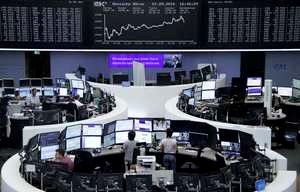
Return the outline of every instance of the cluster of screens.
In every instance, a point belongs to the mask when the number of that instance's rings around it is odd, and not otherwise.
[[[293,79],[292,84],[292,96],[296,98],[300,98],[300,80],[296,79]]]
[[[240,156],[240,136],[239,131],[231,130],[220,129],[219,132],[219,139],[221,146],[222,150],[222,154],[226,155],[227,156]]]
[[[193,100],[189,102],[189,104],[194,105],[194,102],[205,101],[214,100],[215,98],[216,81],[212,80],[210,81],[204,81],[203,80],[202,85],[196,85],[195,87],[187,89],[184,89],[182,93],[188,97],[189,98],[193,98]]]
[[[247,85],[246,83],[247,89],[246,88],[247,93],[247,96],[261,96],[262,94],[262,78],[260,77],[248,77],[247,80]]]

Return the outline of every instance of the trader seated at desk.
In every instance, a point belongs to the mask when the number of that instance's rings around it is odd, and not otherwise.
[[[71,159],[71,158],[66,155],[65,156],[65,151],[62,149],[57,149],[56,152],[55,156],[55,160],[54,161],[56,162],[65,164],[67,169],[69,170],[67,171],[73,171],[74,166],[74,162]]]
[[[161,147],[161,151],[164,153],[163,159],[163,163],[166,169],[176,171],[176,158],[177,144],[176,140],[172,138],[173,131],[169,128],[167,129],[166,130],[166,138],[162,139],[160,147]]]
[[[40,106],[41,104],[39,96],[37,96],[37,91],[34,87],[31,92],[31,96],[27,97],[26,98],[26,105],[31,106]]]

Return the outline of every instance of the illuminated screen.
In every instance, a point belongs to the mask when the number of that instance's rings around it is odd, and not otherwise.
[[[120,120],[116,121],[116,124],[115,131],[128,131],[133,130],[133,120],[131,119],[129,120]]]
[[[250,96],[261,96],[262,92],[262,88],[260,87],[248,87],[247,90],[247,95]]]
[[[192,97],[192,89],[190,88],[191,89],[187,89],[183,90],[183,94],[189,97]]]
[[[66,88],[59,88],[58,91],[58,95],[61,96],[68,96],[68,89]]]
[[[52,145],[54,146],[49,146],[41,147],[41,160],[51,159],[55,157],[56,151],[59,147],[59,145]]]
[[[89,136],[87,135],[93,136],[97,136],[98,134],[98,136],[102,135],[102,127],[103,129],[102,125],[98,124],[96,125],[83,125],[82,128],[82,132],[84,136]]]
[[[135,140],[138,142],[152,143],[152,136],[151,132],[147,132],[137,131],[136,132]]]
[[[164,57],[164,68],[181,68],[182,66],[182,55],[180,54],[165,54]]]
[[[225,141],[221,141],[221,146],[224,153],[227,154],[227,152],[232,152],[229,154],[232,154],[239,155],[240,151],[240,144],[238,143]]]
[[[248,78],[247,79],[247,87],[252,86],[256,87],[261,86],[262,86],[262,78],[260,77],[250,77]]]
[[[23,80],[19,80],[19,83],[20,87],[30,87],[30,80],[28,79],[21,79]]]
[[[101,148],[101,138],[99,135],[98,137],[92,136],[86,136],[82,137],[82,148]]]
[[[211,100],[215,99],[215,90],[205,90],[207,91],[202,91],[202,100]]]
[[[164,131],[168,128],[170,128],[170,124],[171,124],[170,120],[153,120],[153,131]]]
[[[278,93],[280,96],[291,97],[292,95],[292,88],[288,87],[278,87]]]
[[[115,133],[110,133],[112,134],[106,135],[103,137],[103,146],[105,147],[110,146],[115,144]]]
[[[152,122],[151,120],[135,119],[134,122],[135,126],[135,130],[142,131],[152,131]]]
[[[172,137],[172,138],[177,139],[175,140],[179,143],[188,143],[189,141],[189,133],[187,132],[173,132]]]
[[[202,90],[214,90],[216,86],[216,81],[203,81],[202,86]]]
[[[61,132],[52,132],[48,133],[44,133],[40,134],[40,146],[42,147],[46,146],[50,146],[57,145],[58,144],[58,140],[60,133]]]
[[[296,98],[300,98],[300,89],[294,88],[292,90],[292,96]]]
[[[115,122],[111,122],[113,123],[106,124],[104,125],[103,134],[103,135],[107,135],[111,133],[115,132]]]
[[[71,80],[72,88],[83,89],[84,89],[84,82],[81,80],[73,80],[75,79]]]
[[[123,143],[128,140],[128,132],[126,131],[124,132],[116,132],[115,135],[115,139],[116,143]]]
[[[29,97],[30,95],[30,88],[20,88],[19,91],[20,97]]]
[[[84,90],[82,89],[73,88],[72,91],[72,95],[74,96],[79,95],[81,99],[84,95]]]
[[[54,96],[54,89],[52,88],[44,88],[44,96]]]
[[[153,137],[154,135],[155,140],[160,141],[165,138],[166,138],[166,132],[152,132]]]
[[[128,67],[132,67],[134,61],[141,63],[146,67],[157,67],[162,68],[163,66],[163,54],[141,53],[135,54],[124,53],[120,54],[109,54],[108,58],[109,66],[112,67],[122,67],[120,68]]]
[[[72,125],[74,126],[67,127],[66,134],[66,138],[76,137],[81,136],[81,125]]]
[[[77,138],[67,139],[66,142],[66,151],[70,151],[80,149],[81,147],[81,138],[79,137],[75,137]]]

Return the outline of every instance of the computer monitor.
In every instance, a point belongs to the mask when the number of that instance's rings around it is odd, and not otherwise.
[[[156,141],[160,141],[165,138],[166,138],[166,132],[164,131],[165,132],[159,131],[157,132],[152,132],[152,136],[154,137]]]
[[[187,88],[189,89],[184,89],[183,91],[183,95],[185,95],[189,97],[193,97],[193,89],[191,88]]]
[[[248,77],[247,80],[247,87],[261,87],[262,85],[262,78],[260,77]]]
[[[90,149],[101,148],[102,145],[101,136],[83,136],[82,139],[82,148],[86,149]]]
[[[216,81],[203,81],[202,86],[202,90],[215,90],[216,86]]]
[[[103,127],[101,124],[90,124],[88,125],[82,125],[82,135],[85,136],[100,136],[102,135],[102,131]]]
[[[19,86],[22,87],[30,87],[30,79],[20,79],[19,82]]]
[[[60,132],[51,132],[47,133],[42,133],[40,134],[39,145],[42,147],[49,146],[58,145],[59,135],[60,137]]]
[[[56,86],[60,88],[60,87],[64,88],[67,87],[67,80],[63,78],[56,78]]]
[[[239,143],[240,141],[239,136],[239,132],[235,130],[221,129],[219,129],[219,140],[222,141],[226,141]]]
[[[125,82],[123,81],[127,82],[129,81],[129,77],[128,74],[113,74],[112,76],[112,80],[113,84],[119,84],[119,85],[123,83],[121,82]]]
[[[69,89],[65,88],[60,87],[59,89],[58,87],[58,95],[61,96],[68,96],[68,90]]]
[[[136,134],[135,139],[137,142],[142,143],[152,143],[152,136],[151,132],[135,131]]]
[[[4,88],[4,91],[3,95],[11,97],[14,97],[15,95],[15,88]]]
[[[43,90],[43,94],[44,96],[48,96],[49,97],[54,96],[54,88],[52,87],[45,87]]]
[[[76,138],[71,138],[66,140],[66,151],[71,151],[76,150],[81,148],[81,137],[74,137]]]
[[[118,144],[119,144],[123,143],[128,140],[128,131],[124,131],[122,132],[116,132],[115,135],[115,143]]]
[[[201,67],[201,72],[203,76],[204,80],[207,80],[211,78],[212,74],[213,70],[212,72],[211,65],[208,65],[206,66],[202,68]]]
[[[202,99],[202,91],[198,92],[195,92],[194,95],[194,101],[197,102],[201,101]]]
[[[202,97],[201,95],[202,99],[203,100],[211,100],[215,99],[215,90],[204,90],[206,91],[202,91]]]
[[[166,120],[162,119],[161,120],[157,119],[158,120],[153,120],[153,131],[165,131],[168,127],[169,129],[171,124],[170,120]]]
[[[30,88],[28,87],[24,88],[26,87],[21,88],[19,89],[19,93],[20,97],[27,97],[31,95]]]
[[[152,131],[152,122],[151,120],[139,119],[135,119],[134,122],[134,126],[136,131]]]
[[[189,132],[173,132],[172,137],[172,138],[176,139],[177,143],[180,144],[185,144],[189,143]]]
[[[42,80],[40,79],[30,79],[31,88],[32,87],[42,87]]]
[[[223,153],[225,155],[231,155],[240,156],[240,143],[234,142],[225,141],[221,141],[222,154]]]
[[[81,80],[77,80],[73,79],[72,78],[71,83],[72,88],[80,89],[84,89],[84,82]]]
[[[295,79],[295,77],[292,81],[292,87],[295,88],[300,89],[300,80],[299,79]]]
[[[82,126],[80,124],[76,125],[68,126],[66,129],[66,136],[64,137],[69,138],[81,136],[81,130]]]
[[[278,95],[285,97],[292,97],[292,88],[288,87],[278,87]]]
[[[133,119],[130,119],[126,120],[120,120],[116,121],[116,125],[115,129],[116,133],[118,131],[128,131],[133,130]]]
[[[203,80],[203,79],[202,75],[201,70],[191,70],[190,73],[190,78],[192,83],[198,82],[202,82]]]
[[[52,87],[53,85],[53,80],[50,78],[44,78],[43,77],[42,82],[43,87]]]
[[[114,145],[116,142],[115,141],[116,137],[115,139],[115,133],[111,133],[109,134],[104,136],[103,139],[103,147],[106,147]]]
[[[12,79],[3,79],[3,87],[10,87],[10,88],[14,87],[14,80]]]
[[[157,85],[170,85],[171,83],[171,77],[170,73],[157,73],[156,79],[157,83]]]
[[[81,98],[83,98],[84,94],[84,90],[83,89],[73,88],[72,91],[72,96],[80,95],[78,96]]]
[[[107,135],[112,133],[115,132],[115,127],[116,123],[114,122],[110,122],[112,123],[108,123],[104,125],[103,131],[103,135]]]
[[[175,70],[174,75],[176,81],[181,81],[185,78],[187,74],[186,71],[176,71]]]
[[[189,132],[189,141],[192,147],[201,147],[199,148],[205,147],[209,145],[208,136],[208,134],[206,133],[193,132]]]
[[[296,98],[300,98],[300,89],[294,88],[292,90],[292,96]]]
[[[53,145],[49,146],[44,146],[40,148],[41,158],[41,160],[46,160],[55,158],[56,150],[59,149],[59,145]]]
[[[247,90],[247,96],[261,96],[262,94],[262,88],[260,87],[248,87]]]

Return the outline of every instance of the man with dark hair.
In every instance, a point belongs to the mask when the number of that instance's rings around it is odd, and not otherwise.
[[[56,152],[55,157],[55,161],[61,163],[65,164],[67,168],[69,171],[73,171],[74,165],[73,161],[66,155],[65,154],[65,150],[60,148],[61,149],[57,149]]]
[[[34,87],[31,91],[31,96],[26,97],[26,104],[30,106],[40,106],[41,104],[39,96],[37,94],[37,89],[35,88]]]
[[[166,169],[175,171],[176,169],[176,158],[177,144],[176,140],[172,138],[173,131],[169,128],[167,130],[166,128],[166,133],[167,137],[162,140],[161,143],[161,150],[164,154],[163,158],[163,162],[164,166]]]
[[[128,134],[128,140],[124,142],[123,147],[124,152],[125,154],[124,156],[125,170],[128,171],[133,161],[133,156],[134,150],[136,147],[136,141],[134,140],[135,138],[135,132],[133,131],[129,131]]]

